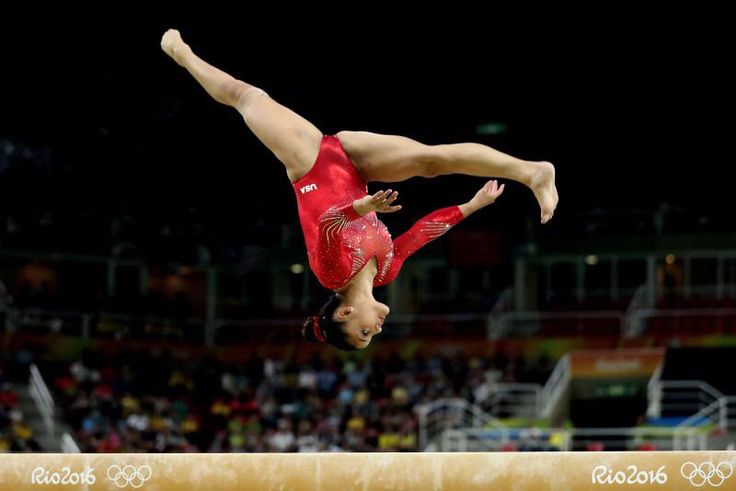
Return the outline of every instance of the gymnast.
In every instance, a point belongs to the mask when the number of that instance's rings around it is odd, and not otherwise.
[[[393,281],[405,260],[425,244],[440,236],[469,215],[494,202],[506,186],[490,179],[467,203],[437,210],[422,218],[406,232],[393,241],[385,225],[377,218],[376,213],[392,213],[402,209],[396,202],[399,193],[388,189],[371,194],[367,192],[367,182],[400,182],[415,176],[428,177],[458,173],[467,175],[503,178],[523,183],[532,190],[540,206],[542,223],[549,221],[559,201],[555,185],[555,168],[551,163],[521,160],[481,144],[469,143],[426,145],[405,137],[358,131],[341,131],[333,135],[324,135],[310,122],[272,99],[263,90],[235,78],[200,59],[184,41],[177,30],[171,29],[162,36],[161,45],[164,52],[190,73],[215,100],[238,110],[250,130],[283,164],[296,194],[299,215],[307,249],[310,267],[322,285],[334,293],[316,316],[311,316],[303,323],[302,336],[309,341],[331,344],[342,350],[364,349],[381,330],[390,308],[373,297],[373,287],[385,285]]]

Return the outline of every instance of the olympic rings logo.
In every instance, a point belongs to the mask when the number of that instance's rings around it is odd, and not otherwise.
[[[716,465],[711,462],[704,462],[698,465],[692,462],[686,462],[681,467],[681,476],[689,481],[693,487],[703,487],[706,483],[713,487],[720,487],[733,473],[733,467],[731,463],[727,462],[722,462]]]
[[[152,471],[150,467],[145,464],[137,468],[132,465],[127,465],[121,468],[119,465],[111,465],[107,470],[107,478],[111,481],[119,488],[124,488],[128,486],[135,488],[140,488],[152,476]]]

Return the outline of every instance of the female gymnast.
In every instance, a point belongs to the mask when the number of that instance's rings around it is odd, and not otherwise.
[[[392,282],[406,258],[474,212],[494,202],[505,188],[494,180],[488,181],[467,203],[438,210],[422,218],[407,232],[392,242],[390,234],[375,213],[395,213],[402,207],[395,204],[398,193],[389,189],[371,195],[367,194],[367,182],[400,182],[415,176],[430,177],[455,173],[511,179],[527,185],[533,192],[541,207],[541,222],[545,223],[552,217],[558,201],[555,183],[555,168],[551,163],[520,160],[481,144],[465,143],[442,145],[425,145],[405,137],[353,131],[341,131],[334,135],[324,135],[311,123],[269,97],[263,90],[236,79],[199,58],[183,40],[179,32],[172,29],[164,34],[161,41],[163,51],[188,71],[215,100],[238,110],[252,132],[283,163],[296,194],[299,214],[311,268],[323,286],[335,292],[318,313],[305,321],[301,334],[309,341],[328,343],[344,350],[362,349],[368,346],[373,336],[380,333],[390,308],[374,299],[372,288]]]

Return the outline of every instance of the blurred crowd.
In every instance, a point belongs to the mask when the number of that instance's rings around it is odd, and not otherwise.
[[[0,452],[19,452],[40,451],[41,447],[34,438],[33,430],[25,420],[21,405],[21,400],[19,395],[6,375],[6,367],[4,362],[0,359]]]
[[[157,354],[124,352],[112,358],[88,352],[80,360],[68,365],[47,366],[44,371],[56,373],[52,383],[82,450],[93,452],[277,452],[356,451],[418,451],[416,406],[444,397],[462,397],[473,402],[493,391],[492,384],[503,381],[544,382],[552,365],[544,358],[529,365],[523,358],[509,358],[500,352],[492,358],[430,357],[413,356],[406,359],[394,354],[384,359],[362,362],[315,357],[307,363],[295,363],[287,359],[253,359],[237,366],[221,363],[211,356],[195,364],[177,360],[168,353]]]

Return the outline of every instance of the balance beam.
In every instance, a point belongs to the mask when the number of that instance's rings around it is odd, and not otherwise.
[[[491,490],[537,491],[542,490],[576,491],[581,490],[651,489],[672,490],[715,489],[736,491],[736,451],[710,452],[610,452],[466,453],[220,454],[7,454],[0,456],[0,491],[72,490],[117,491],[121,489],[155,491],[307,490],[332,491],[363,490],[444,490],[448,491]]]

